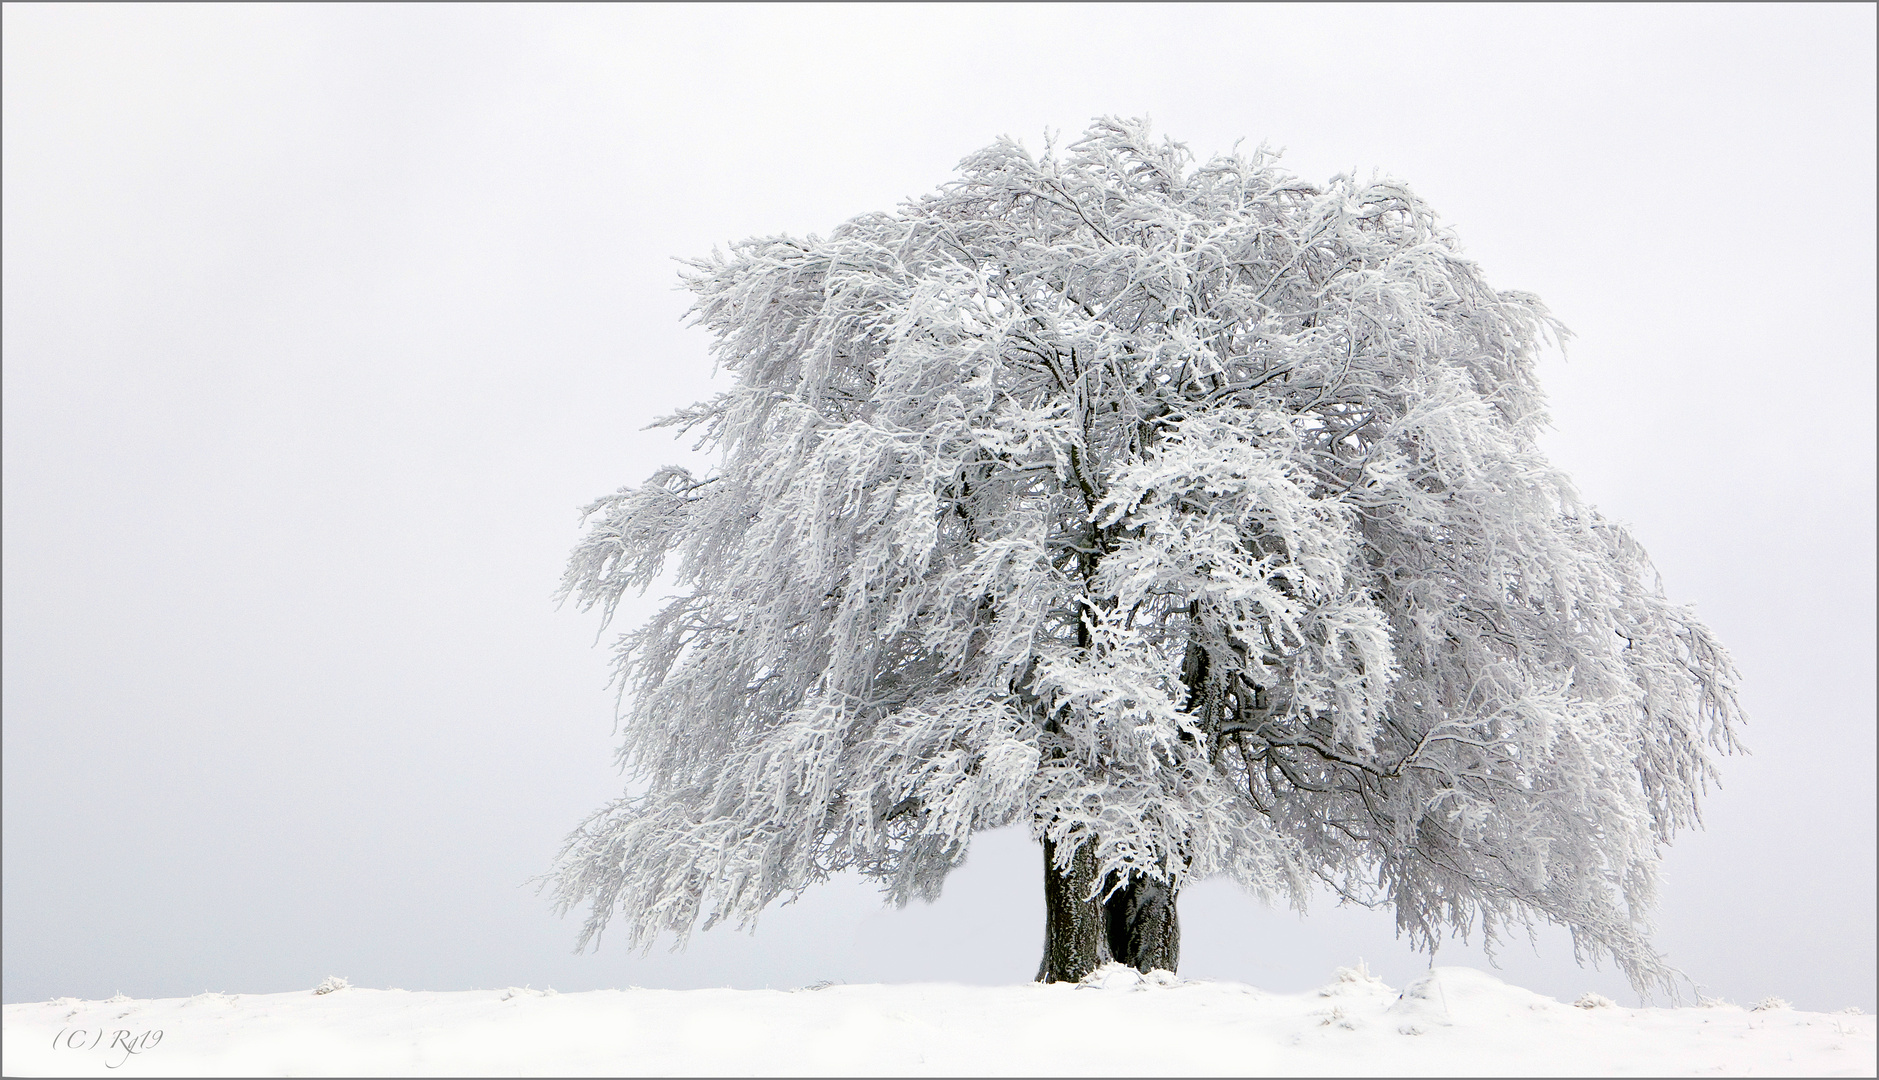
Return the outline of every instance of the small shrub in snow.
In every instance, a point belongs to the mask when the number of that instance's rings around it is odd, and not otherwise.
[[[1836,1011],[1836,1015],[1850,1015],[1857,1016],[1864,1015],[1864,1010],[1858,1006],[1850,1006]]]
[[[1573,1004],[1577,1007],[1584,1009],[1605,1008],[1615,1007],[1615,1001],[1594,992],[1585,992]]]
[[[1790,1003],[1778,997],[1770,996],[1756,1002],[1750,1006],[1750,1011],[1761,1012],[1765,1011],[1788,1010],[1792,1008]]]
[[[115,994],[111,998],[106,999],[106,1003],[116,1004],[128,1002],[132,1000],[130,997],[120,992]]]
[[[1335,981],[1321,988],[1317,992],[1320,997],[1329,997],[1375,990],[1387,990],[1381,979],[1370,972],[1365,962],[1360,959],[1355,967],[1339,967],[1334,969]]]
[[[350,988],[351,984],[345,977],[329,976],[313,989],[314,995],[323,995]]]
[[[1334,972],[1339,983],[1360,984],[1381,984],[1381,979],[1369,971],[1365,961],[1360,959],[1355,967],[1337,967]]]

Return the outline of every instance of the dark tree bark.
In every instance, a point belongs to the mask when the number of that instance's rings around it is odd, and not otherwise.
[[[1109,953],[1118,961],[1145,973],[1157,969],[1175,972],[1179,958],[1179,929],[1175,890],[1165,883],[1134,874],[1120,887],[1111,892],[1104,904],[1105,926]]]
[[[1046,912],[1046,933],[1042,960],[1036,979],[1040,982],[1076,982],[1110,959],[1105,930],[1105,915],[1100,899],[1090,898],[1096,886],[1096,862],[1093,846],[1086,843],[1073,854],[1068,872],[1059,871],[1054,864],[1055,846],[1048,838],[1044,840],[1044,888]]]
[[[1093,846],[1087,843],[1077,850],[1066,873],[1054,866],[1055,845],[1047,839],[1044,845],[1046,936],[1037,982],[1078,981],[1104,963],[1115,959],[1145,973],[1157,969],[1175,971],[1179,960],[1179,927],[1174,890],[1164,883],[1137,875],[1104,898],[1096,892],[1096,867]]]

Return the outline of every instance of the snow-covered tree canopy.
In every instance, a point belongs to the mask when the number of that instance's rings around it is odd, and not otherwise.
[[[957,179],[896,212],[858,216],[824,239],[755,238],[693,263],[685,278],[731,388],[661,422],[698,433],[721,462],[702,477],[674,467],[595,503],[562,592],[610,617],[620,597],[670,575],[681,591],[619,644],[624,740],[618,755],[639,793],[600,810],[571,836],[551,879],[563,911],[591,901],[583,945],[618,915],[635,945],[723,920],[745,926],[769,903],[848,868],[880,881],[894,900],[935,896],[975,831],[1023,821],[1066,862],[1090,851],[1104,880],[1182,881],[1224,872],[1255,892],[1301,902],[1316,881],[1361,904],[1393,904],[1401,931],[1426,948],[1446,932],[1551,922],[1569,927],[1583,956],[1612,956],[1641,987],[1668,975],[1644,936],[1660,844],[1697,820],[1698,801],[1741,721],[1726,653],[1690,612],[1667,601],[1638,542],[1586,504],[1534,445],[1545,415],[1534,369],[1541,341],[1563,333],[1534,296],[1491,289],[1423,202],[1401,185],[1336,177],[1320,188],[1288,177],[1265,150],[1195,164],[1181,144],[1151,141],[1145,123],[1102,120],[1066,150],[1036,157],[1005,139],[965,159]]]

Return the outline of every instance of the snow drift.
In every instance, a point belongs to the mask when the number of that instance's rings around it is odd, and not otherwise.
[[[4,1005],[4,1071],[8,1076],[95,1075],[1237,1075],[1876,1075],[1874,1016],[1798,1012],[1772,1000],[1750,1007],[1623,1008],[1591,994],[1570,1005],[1511,986],[1475,969],[1438,967],[1399,992],[1359,970],[1340,969],[1337,981],[1312,993],[1274,994],[1233,983],[1191,982],[1110,965],[1076,986],[834,985],[790,991],[628,989],[564,994],[531,988],[443,993],[362,989],[330,979],[316,992],[239,995],[208,993],[184,999],[77,1001]]]

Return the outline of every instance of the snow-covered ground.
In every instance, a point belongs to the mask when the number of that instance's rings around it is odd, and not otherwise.
[[[1400,992],[1358,971],[1341,969],[1335,982],[1313,993],[1271,994],[1238,984],[1151,979],[1112,965],[1079,986],[837,985],[792,991],[634,989],[561,994],[548,990],[429,992],[345,988],[326,993],[206,994],[184,999],[80,1001],[4,1005],[5,1075],[781,1075],[800,1074],[981,1075],[1876,1075],[1874,1016],[1798,1012],[1773,1002],[1757,1007],[1624,1008],[1590,995],[1575,1005],[1543,997],[1468,968],[1438,967]]]

